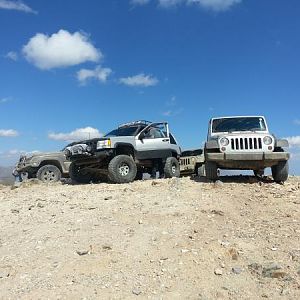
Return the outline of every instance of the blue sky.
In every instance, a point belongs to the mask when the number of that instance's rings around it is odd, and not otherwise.
[[[213,116],[234,115],[266,115],[271,131],[280,137],[291,137],[293,158],[291,168],[293,173],[300,174],[300,17],[300,2],[296,0],[104,0],[75,1],[67,0],[29,0],[21,1],[0,0],[0,166],[14,163],[21,151],[44,151],[60,149],[70,140],[89,134],[105,133],[120,123],[137,119],[169,121],[172,130],[184,149],[200,147],[206,136],[208,119]]]

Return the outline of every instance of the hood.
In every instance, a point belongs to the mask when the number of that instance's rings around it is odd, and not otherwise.
[[[237,131],[239,132],[234,132],[226,133],[228,132],[220,133],[215,133],[212,137],[211,135],[211,139],[217,139],[221,137],[230,137],[243,136],[247,137],[247,136],[251,137],[256,136],[262,136],[271,135],[270,133],[266,132],[254,131],[256,132],[244,131]]]
[[[97,143],[99,141],[106,140],[110,138],[108,137],[101,137],[99,138],[95,138],[86,140],[78,141],[72,143],[66,146],[66,148],[81,144],[90,144]]]
[[[43,156],[51,157],[56,156],[54,157],[60,156],[64,156],[64,152],[60,151],[56,151],[58,152],[40,152],[28,154],[24,155],[23,157],[29,158],[33,158],[42,156],[45,157]]]

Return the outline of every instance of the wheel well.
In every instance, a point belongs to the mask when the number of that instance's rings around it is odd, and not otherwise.
[[[126,155],[131,156],[134,158],[134,150],[132,146],[130,145],[118,145],[116,149],[116,155],[120,155],[122,154]]]
[[[39,168],[46,165],[53,165],[57,167],[61,172],[63,172],[61,166],[59,162],[55,160],[44,160],[46,161],[42,161],[39,167]]]
[[[172,151],[172,157],[173,157],[177,158],[178,156],[178,154],[176,152]]]

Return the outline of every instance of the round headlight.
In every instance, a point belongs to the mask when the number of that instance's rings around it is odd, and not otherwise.
[[[64,153],[67,157],[71,155],[71,151],[69,149],[65,149],[64,152]]]
[[[73,149],[74,152],[78,154],[82,154],[83,150],[83,147],[79,145],[80,146],[75,146]]]
[[[220,145],[224,147],[224,146],[228,146],[229,142],[229,139],[223,137],[223,139],[222,137],[219,141]]]
[[[272,144],[272,140],[273,141],[271,137],[269,136],[265,136],[263,140],[263,141],[265,145],[269,145]]]

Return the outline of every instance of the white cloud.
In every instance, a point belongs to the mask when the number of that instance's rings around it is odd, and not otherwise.
[[[5,153],[9,156],[11,156],[16,155],[21,153],[25,153],[26,151],[15,149],[11,150],[9,150],[9,151]]]
[[[35,11],[23,2],[21,1],[4,0],[0,0],[0,9],[15,10],[22,11],[28,13],[32,13],[36,14],[37,12]]]
[[[174,117],[182,113],[183,112],[183,108],[179,108],[177,109],[170,109],[162,113],[163,116],[170,117]]]
[[[151,1],[149,0],[131,0],[131,4],[136,5],[144,5],[149,3]]]
[[[293,147],[300,147],[300,136],[291,136],[293,137],[289,137],[285,138],[288,140],[290,146]]]
[[[166,106],[175,106],[176,104],[176,96],[172,96],[170,100],[166,101]]]
[[[40,33],[38,33],[30,39],[28,43],[23,48],[23,53],[28,61],[37,67],[44,70],[77,65],[89,61],[98,62],[103,56],[100,50],[95,48],[85,33],[78,32],[72,33],[62,29],[50,36]]]
[[[186,0],[159,0],[159,5],[162,7],[166,8],[173,7],[179,4],[180,4]]]
[[[0,129],[0,137],[17,137],[19,135],[18,131],[11,129]]]
[[[177,103],[176,96],[172,96],[170,100],[166,101],[165,105],[167,106],[167,110],[162,113],[163,116],[168,117],[174,117],[182,113],[183,112],[183,108],[178,107]]]
[[[225,11],[229,9],[234,5],[239,3],[243,0],[187,0],[187,3],[190,4],[197,4],[206,9],[212,10],[215,11]]]
[[[300,119],[296,119],[295,121],[294,119],[294,124],[299,125],[300,125]]]
[[[242,0],[157,0],[160,7],[167,8],[169,8],[177,6],[181,4],[190,5],[194,4],[199,6],[205,9],[212,10],[217,12],[221,11],[225,11],[232,7],[234,5],[242,2]],[[147,4],[151,1],[143,0],[132,0],[132,2],[136,2],[136,4],[143,5]]]
[[[172,115],[172,110],[168,110],[162,113],[163,116],[167,116],[168,117]]]
[[[157,85],[159,83],[158,79],[154,77],[151,75],[146,75],[142,73],[139,74],[134,76],[122,78],[118,81],[121,83],[128,86],[137,86],[148,87]]]
[[[291,159],[294,161],[300,161],[300,153],[291,153]]]
[[[102,136],[102,133],[99,132],[99,130],[91,127],[84,127],[86,128],[81,128],[75,129],[75,130],[68,133],[49,133],[48,136],[49,139],[55,140],[68,141],[66,142],[78,141],[93,138],[97,138]]]
[[[17,61],[18,59],[18,54],[16,53],[17,52],[12,51],[8,52],[5,56],[5,57],[14,61]]]
[[[0,98],[0,104],[3,104],[8,102],[12,100],[11,99],[10,97],[6,97],[4,98]]]
[[[19,156],[21,155],[19,154],[24,154],[27,152],[23,150],[13,149],[12,150],[6,151],[0,153],[0,158],[2,159],[6,159],[15,158],[15,159]]]
[[[112,72],[113,71],[109,68],[103,68],[100,66],[98,66],[94,69],[82,69],[77,72],[77,78],[80,83],[84,85],[87,81],[91,79],[95,79],[103,83],[104,83],[108,80],[107,79]]]

